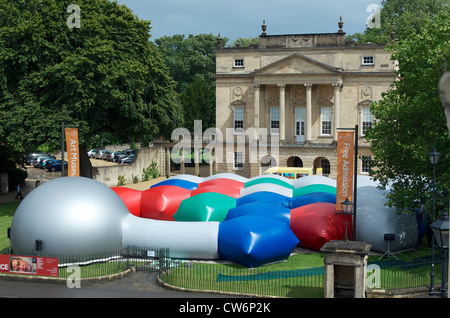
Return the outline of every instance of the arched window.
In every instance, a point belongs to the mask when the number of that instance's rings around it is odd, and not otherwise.
[[[316,158],[314,162],[314,169],[316,174],[317,167],[318,168],[322,168],[322,174],[326,176],[329,176],[331,171],[330,167],[330,163],[328,159],[324,157],[318,157],[320,158]]]
[[[303,163],[301,159],[300,158],[296,156],[292,156],[287,159],[287,167],[303,167]]]

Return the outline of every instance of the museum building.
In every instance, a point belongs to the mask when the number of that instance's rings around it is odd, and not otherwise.
[[[335,33],[279,35],[270,35],[266,33],[267,26],[263,22],[259,43],[248,47],[222,47],[219,34],[216,55],[216,128],[221,131],[224,160],[216,162],[216,170],[222,172],[233,172],[246,177],[252,177],[262,174],[269,166],[290,167],[321,168],[323,175],[336,179],[337,159],[337,133],[338,129],[358,128],[358,174],[369,173],[371,156],[370,145],[365,141],[364,134],[372,125],[374,119],[370,111],[370,104],[382,97],[382,93],[388,91],[396,76],[395,72],[396,64],[391,58],[391,52],[385,50],[386,44],[372,43],[359,44],[345,40],[342,18],[338,24],[339,30]]]

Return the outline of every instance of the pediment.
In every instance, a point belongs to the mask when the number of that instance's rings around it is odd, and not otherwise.
[[[337,74],[342,72],[342,70],[323,63],[300,54],[296,53],[273,63],[253,72],[253,75],[278,75],[301,74]]]

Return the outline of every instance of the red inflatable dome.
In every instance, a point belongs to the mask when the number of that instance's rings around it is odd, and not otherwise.
[[[113,187],[112,190],[120,197],[127,207],[129,211],[129,212],[138,217],[140,217],[141,199],[141,195],[142,191],[141,191],[134,189],[122,187]]]
[[[191,194],[191,190],[172,185],[160,185],[162,186],[155,187],[142,191],[141,204],[141,217],[159,220],[174,221],[173,215],[177,210],[181,202],[185,199],[189,198]]]
[[[218,184],[216,185],[212,185],[200,187],[198,189],[192,190],[191,195],[192,196],[196,195],[201,193],[210,192],[220,193],[237,199],[238,198],[240,197],[240,189],[236,188],[219,185]]]
[[[300,241],[299,245],[303,247],[315,250],[319,250],[325,243],[334,240],[345,240],[345,228],[346,216],[341,214],[335,214],[335,209],[336,205],[333,203],[314,203],[308,205],[302,206],[291,210],[291,229]],[[348,239],[351,239],[352,235],[352,216],[347,216],[347,231]]]
[[[236,180],[225,178],[215,178],[217,179],[213,179],[206,181],[205,181],[198,183],[198,188],[207,187],[211,186],[212,185],[216,185],[233,188],[240,189],[244,188],[245,184],[242,182]]]

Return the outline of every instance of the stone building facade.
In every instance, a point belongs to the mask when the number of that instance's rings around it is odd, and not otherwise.
[[[217,161],[216,171],[232,172],[248,177],[259,175],[270,166],[322,168],[323,174],[335,178],[337,161],[337,129],[358,127],[359,144],[359,156],[358,173],[367,173],[370,168],[370,145],[365,141],[364,131],[372,126],[373,118],[370,112],[370,103],[377,100],[388,90],[395,79],[395,63],[391,59],[391,53],[385,50],[385,44],[358,44],[346,41],[341,22],[337,33],[318,34],[266,35],[264,25],[258,46],[225,48],[218,46],[216,53],[216,126],[223,138],[218,140],[224,147],[224,159]]]

